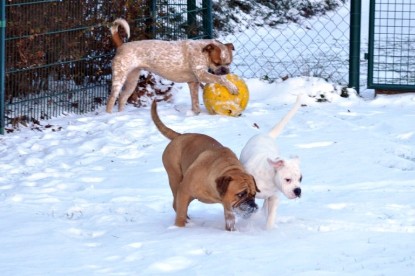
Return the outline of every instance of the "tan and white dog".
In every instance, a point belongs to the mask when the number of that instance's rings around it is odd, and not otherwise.
[[[266,228],[270,229],[274,227],[279,199],[278,195],[281,191],[287,198],[292,199],[297,198],[301,196],[301,191],[300,184],[302,180],[302,175],[300,169],[298,158],[286,159],[281,159],[275,139],[282,131],[285,126],[295,114],[301,105],[302,100],[302,96],[298,96],[295,104],[292,108],[279,123],[272,128],[268,133],[255,135],[250,139],[241,151],[240,160],[247,172],[253,175],[255,179],[260,192],[255,196],[264,200],[263,208],[267,216]]]
[[[201,83],[219,83],[227,87],[232,94],[238,94],[238,88],[223,76],[229,73],[229,65],[232,63],[234,46],[230,43],[224,44],[216,40],[186,40],[176,41],[146,40],[123,43],[118,33],[118,27],[122,26],[125,30],[128,37],[130,36],[130,28],[128,23],[123,19],[116,19],[110,29],[114,43],[117,48],[116,54],[112,62],[112,86],[110,95],[107,104],[106,111],[111,113],[116,100],[119,95],[118,110],[122,111],[129,97],[133,92],[137,84],[141,70],[146,70],[154,73],[166,79],[180,83],[186,82],[188,84],[191,96],[192,106],[192,111],[196,114],[200,114],[199,98],[198,91]]]
[[[225,227],[227,231],[235,231],[235,216],[234,212],[239,213],[245,217],[249,217],[254,212],[258,209],[255,200],[255,195],[258,191],[254,178],[249,174],[245,170],[235,154],[228,148],[222,145],[210,136],[196,133],[190,133],[180,134],[164,125],[157,113],[157,106],[156,101],[153,101],[151,109],[151,115],[154,122],[159,131],[166,137],[171,140],[163,152],[162,160],[168,175],[170,187],[173,195],[173,207],[176,212],[175,226],[184,227],[188,218],[187,214],[189,205],[195,198],[204,203],[220,203],[223,205],[225,218]]]

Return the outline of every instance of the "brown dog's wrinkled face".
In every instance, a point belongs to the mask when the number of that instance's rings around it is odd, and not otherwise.
[[[223,201],[226,205],[231,206],[232,210],[236,213],[240,215],[244,218],[248,218],[257,211],[258,207],[255,202],[255,198],[256,192],[259,192],[254,179],[251,175],[243,173],[235,173],[224,176],[219,177],[216,181],[218,191]]]
[[[223,44],[219,42],[216,44],[212,43],[203,48],[203,52],[208,53],[209,57],[209,70],[212,74],[219,75],[224,75],[229,74],[230,70],[229,67],[232,61],[233,57],[232,52],[235,49],[232,43]]]

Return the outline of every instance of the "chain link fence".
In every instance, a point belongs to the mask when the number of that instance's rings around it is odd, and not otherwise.
[[[281,10],[277,12],[264,5],[254,8],[249,12],[243,12],[243,7],[235,8],[232,13],[241,13],[237,21],[229,21],[234,24],[225,30],[233,29],[238,31],[236,33],[223,36],[224,40],[233,41],[236,49],[233,65],[236,73],[247,78],[259,78],[269,80],[283,79],[295,76],[314,76],[323,78],[331,82],[346,86],[348,85],[349,55],[350,40],[349,36],[350,28],[350,9],[349,4],[342,1],[276,1],[274,9],[278,6]],[[259,10],[265,14],[264,18],[257,16]]]
[[[0,3],[7,17],[5,26],[5,61],[4,85],[4,118],[0,118],[2,122],[1,126],[10,126],[9,130],[24,125],[57,116],[63,113],[82,113],[95,110],[105,103],[111,86],[111,61],[115,50],[110,38],[109,27],[113,20],[120,17],[124,18],[130,23],[132,40],[152,39],[153,38],[170,40],[183,39],[190,37],[196,39],[211,36],[211,27],[206,31],[207,26],[203,19],[210,1],[183,0],[172,1],[162,0],[130,0],[108,1],[96,0],[92,1],[70,0],[14,0]],[[144,77],[139,80],[144,83],[137,87],[144,88],[146,83],[153,82],[153,78]],[[146,93],[139,91],[138,97]],[[2,23],[6,21],[0,18]]]
[[[111,61],[114,51],[108,28],[113,20],[119,17],[125,18],[131,25],[131,41],[151,38],[173,40],[177,39],[213,37],[225,42],[233,42],[236,48],[232,71],[245,78],[259,78],[271,81],[296,76],[317,76],[347,87],[349,50],[349,4],[343,0],[299,1],[231,0],[221,1],[201,0],[128,0],[110,1],[96,0],[92,1],[70,0],[16,0],[1,3],[5,8],[7,19],[5,43],[5,69],[4,117],[0,119],[9,130],[28,123],[57,116],[63,113],[81,113],[95,110],[105,103],[111,87]],[[144,89],[155,80],[144,76],[138,86],[138,97],[150,94]]]

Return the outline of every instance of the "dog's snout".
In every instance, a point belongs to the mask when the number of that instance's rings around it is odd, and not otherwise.
[[[220,66],[220,67],[215,70],[214,69],[214,74],[217,75],[225,75],[229,73],[230,72],[228,67],[224,66]]]
[[[252,212],[256,211],[258,208],[258,206],[254,200],[253,200],[248,203],[250,208],[251,208]]]
[[[297,197],[301,197],[301,188],[295,188],[293,192],[294,192],[294,193]]]
[[[250,216],[258,210],[258,206],[253,198],[248,200],[239,205],[239,207],[234,210],[245,219],[249,218]]]

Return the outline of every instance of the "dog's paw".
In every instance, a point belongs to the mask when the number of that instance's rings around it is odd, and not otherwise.
[[[175,225],[172,225],[166,228],[170,230],[179,229],[183,227],[179,227]]]
[[[227,81],[226,84],[226,86],[229,91],[232,95],[237,95],[239,93],[238,90],[237,86],[231,82],[229,81]]]
[[[267,224],[265,227],[266,230],[269,231],[276,228],[276,226],[274,224],[270,225]]]
[[[201,112],[200,107],[198,106],[192,106],[192,111],[194,115],[199,115]]]
[[[186,223],[186,219],[180,218],[176,218],[175,222],[175,226],[180,227],[185,227]]]
[[[228,231],[236,231],[235,224],[235,217],[230,217],[232,218],[226,218],[225,221],[225,229]]]
[[[232,232],[237,231],[236,227],[234,226],[230,227],[226,226],[226,230]]]

